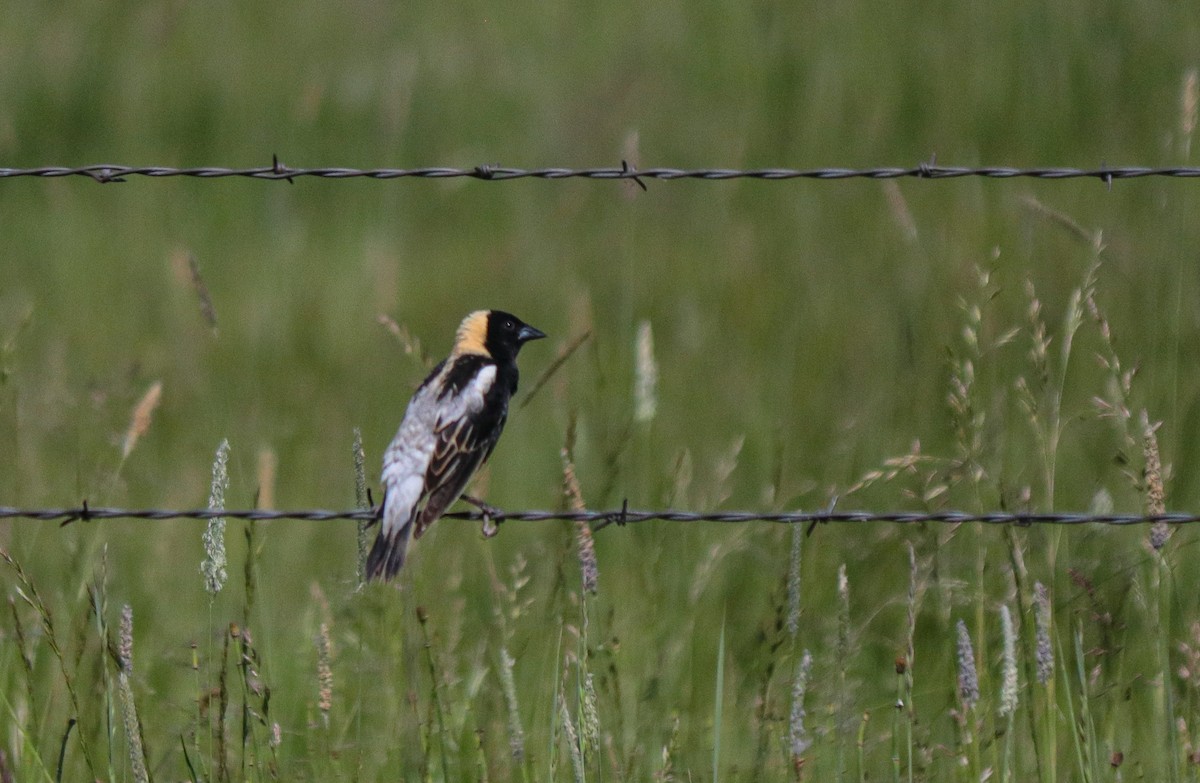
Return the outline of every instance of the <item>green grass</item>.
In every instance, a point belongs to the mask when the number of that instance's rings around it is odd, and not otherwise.
[[[505,509],[563,506],[565,444],[587,506],[751,509],[928,508],[1140,511],[1146,502],[1143,409],[1157,430],[1167,509],[1200,509],[1200,320],[1197,316],[1200,193],[1192,180],[1084,181],[650,182],[648,193],[608,182],[250,181],[27,179],[0,182],[0,505],[204,506],[218,444],[229,439],[225,506],[246,507],[270,493],[277,508],[352,507],[360,501],[352,452],[359,429],[368,486],[425,364],[378,322],[388,314],[436,360],[467,310],[502,305],[552,335],[523,352],[524,390],[581,333],[592,335],[512,420],[476,493]],[[958,780],[985,773],[1014,780],[1195,779],[1200,705],[1193,653],[1200,601],[1189,563],[1198,534],[1182,528],[1155,554],[1143,529],[820,526],[798,549],[783,526],[650,524],[607,528],[595,536],[597,593],[584,592],[573,525],[508,523],[490,540],[469,524],[441,521],[414,549],[399,590],[358,585],[355,523],[229,523],[224,533],[228,580],[215,596],[205,591],[203,522],[112,521],[59,527],[30,521],[0,524],[0,581],[10,605],[0,616],[0,751],[18,781],[61,778],[135,780],[140,745],[150,780],[702,780]],[[0,166],[99,163],[198,165],[429,165],[858,166],[915,164],[1066,165],[1196,163],[1181,123],[1181,89],[1200,49],[1200,20],[1186,3],[947,4],[918,8],[850,2],[821,6],[690,3],[422,7],[418,4],[36,4],[6,6],[0,39]],[[1000,716],[1003,605],[1013,613],[1020,688],[1014,714]],[[965,622],[978,666],[980,702],[959,713],[955,625]],[[644,322],[652,333],[657,403],[649,420],[635,379]],[[1051,677],[1038,679],[1036,583],[1048,594]],[[793,682],[806,649],[804,752],[792,755]],[[133,410],[157,381],[163,388],[149,425],[123,457]],[[132,671],[119,668],[121,610],[132,607]],[[217,323],[207,322],[188,267],[194,257]]]

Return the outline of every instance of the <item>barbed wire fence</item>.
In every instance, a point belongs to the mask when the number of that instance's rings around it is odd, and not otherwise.
[[[936,158],[907,167],[823,168],[637,168],[622,160],[619,167],[574,168],[570,167],[517,168],[488,164],[466,167],[443,166],[410,168],[291,167],[274,155],[270,166],[239,168],[213,166],[187,167],[104,164],[0,168],[0,179],[82,177],[104,184],[126,182],[133,178],[247,179],[294,182],[298,178],[395,180],[400,179],[434,180],[462,178],[493,182],[528,179],[551,180],[574,179],[632,181],[646,190],[645,181],[807,180],[836,181],[856,179],[879,180],[913,179],[942,180],[967,178],[1061,180],[1094,179],[1110,187],[1115,180],[1154,178],[1200,178],[1200,167],[1100,166],[1095,168],[983,166],[971,167],[937,165]],[[1200,522],[1200,513],[1139,514],[1050,512],[886,511],[836,511],[795,512],[651,510],[629,509],[626,504],[621,509],[572,511],[487,509],[446,513],[442,518],[496,524],[512,521],[588,523],[595,532],[606,527],[656,521],[683,523],[766,523],[810,525],[888,523],[907,524],[1066,525],[1182,525]],[[125,519],[148,521],[234,519],[253,521],[352,521],[372,523],[379,519],[379,508],[346,510],[304,509],[300,510],[140,509],[89,506],[86,502],[77,507],[31,508],[0,506],[0,519],[70,523]]]
[[[519,168],[488,164],[466,167],[377,168],[319,167],[300,168],[288,166],[275,157],[269,166],[241,168],[207,166],[203,167],[135,166],[120,164],[96,164],[81,166],[44,166],[28,168],[0,168],[0,179],[82,177],[101,183],[121,183],[133,178],[160,178],[181,177],[205,179],[241,178],[292,182],[300,178],[393,180],[398,179],[441,179],[464,178],[495,182],[525,179],[557,180],[564,179],[630,180],[645,188],[645,180],[694,180],[717,181],[744,179],[779,181],[785,180],[912,179],[942,180],[975,177],[993,179],[1094,179],[1110,186],[1116,180],[1156,177],[1200,178],[1200,167],[1099,166],[1094,168],[981,166],[969,167],[939,165],[933,160],[906,167],[846,168],[710,168],[688,169],[660,167],[638,168],[623,161],[619,167],[574,168],[568,167]]]
[[[866,523],[929,523],[952,524],[976,523],[994,525],[1030,526],[1035,524],[1072,525],[1097,524],[1115,526],[1154,524],[1182,525],[1200,522],[1200,514],[1186,513],[1142,514],[1104,514],[1057,512],[972,512],[955,510],[933,511],[836,511],[797,512],[642,510],[623,507],[619,509],[571,511],[529,510],[508,511],[497,509],[449,512],[442,518],[479,522],[586,522],[596,531],[605,527],[656,521],[690,523],[744,523],[757,522],[787,524]],[[78,507],[40,508],[21,508],[0,506],[0,519],[21,519],[59,523],[61,527],[72,523],[122,519],[157,521],[182,519],[205,520],[220,518],[259,521],[291,520],[324,522],[344,520],[374,522],[379,516],[379,509],[332,510],[312,509],[303,510],[135,509],[89,506],[85,503]]]

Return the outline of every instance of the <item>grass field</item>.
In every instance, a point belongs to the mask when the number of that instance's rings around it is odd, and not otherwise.
[[[71,178],[0,181],[0,506],[205,507],[224,440],[225,507],[350,508],[357,502],[354,440],[360,430],[369,485],[412,391],[470,309],[503,306],[551,335],[522,352],[523,393],[582,335],[588,338],[514,415],[476,492],[503,509],[568,507],[563,476],[573,472],[586,507],[779,510],[854,509],[1200,510],[1200,192],[1194,179],[841,182],[595,182],[133,180],[109,185]],[[786,526],[646,523],[595,534],[596,591],[584,590],[575,526],[513,522],[485,541],[476,525],[445,519],[416,545],[400,588],[358,585],[355,522],[229,522],[224,531],[226,581],[206,590],[204,521],[1,522],[0,780],[1012,780],[1200,779],[1200,611],[1194,530],[1179,527],[1157,551],[1148,528],[826,525],[807,536]],[[85,164],[289,166],[785,166],[966,165],[1194,165],[1200,18],[1187,3],[715,4],[423,4],[17,3],[0,24],[0,167]]]

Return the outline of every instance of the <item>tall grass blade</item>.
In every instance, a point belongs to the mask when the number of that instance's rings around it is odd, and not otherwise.
[[[724,689],[724,673],[726,630],[726,618],[723,613],[718,644],[718,653],[716,671],[714,706],[712,772],[713,783],[719,783],[720,777],[719,773],[721,756],[721,728],[723,724]]]
[[[73,729],[77,723],[76,719],[70,717],[60,743],[60,747],[56,770],[55,779],[56,783],[62,783],[66,751],[69,737]]]

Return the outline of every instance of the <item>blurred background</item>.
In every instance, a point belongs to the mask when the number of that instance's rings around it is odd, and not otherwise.
[[[510,310],[551,336],[522,352],[523,392],[581,335],[591,335],[526,403],[523,397],[476,492],[503,509],[562,507],[563,447],[573,428],[576,469],[587,506],[747,510],[918,509],[1143,510],[1142,409],[1158,429],[1170,509],[1197,508],[1199,192],[1192,179],[856,181],[601,182],[587,181],[133,179],[115,185],[74,178],[0,181],[0,506],[204,507],[218,443],[230,440],[226,507],[349,508],[355,503],[354,428],[361,430],[369,484],[427,362],[444,357],[461,316],[487,306]],[[127,768],[101,633],[130,604],[146,757],[155,777],[221,779],[220,733],[238,734],[211,709],[231,620],[250,630],[271,706],[243,759],[255,779],[570,778],[562,718],[588,705],[583,674],[595,675],[598,744],[584,755],[589,774],[625,780],[658,775],[789,778],[800,773],[788,745],[792,674],[803,648],[813,652],[809,768],[831,774],[855,768],[840,740],[876,712],[859,750],[860,771],[890,769],[896,657],[906,650],[906,611],[916,608],[917,757],[931,778],[953,774],[955,679],[954,621],[967,617],[984,667],[995,663],[1000,603],[1032,623],[1009,562],[1018,549],[1052,594],[1068,650],[1075,621],[1109,613],[1108,633],[1145,633],[1129,583],[1148,562],[1141,529],[1022,530],[1016,544],[1000,530],[826,526],[803,541],[801,625],[791,637],[779,630],[794,538],[781,526],[648,524],[597,533],[599,592],[582,597],[570,524],[511,523],[486,542],[473,524],[445,520],[415,547],[402,587],[357,590],[355,523],[276,522],[228,528],[230,584],[211,597],[199,573],[204,522],[0,523],[0,543],[25,569],[2,576],[18,620],[0,622],[4,645],[6,754],[19,771],[51,770],[68,716],[91,747],[67,746],[68,778]],[[0,166],[117,164],[324,167],[515,166],[856,167],[916,165],[1072,166],[1193,164],[1200,20],[1188,3],[719,3],[589,4],[203,3],[17,3],[0,23]],[[1128,653],[1097,710],[1104,752],[1132,749],[1161,727],[1163,687],[1129,703],[1110,695],[1175,672],[1153,648]],[[637,356],[640,330],[652,345],[654,414],[636,418]],[[1191,580],[1169,602],[1172,652],[1199,615]],[[45,646],[25,578],[36,586],[65,638],[65,665]],[[322,708],[317,675],[322,633],[333,656],[333,704]],[[132,445],[134,409],[161,382],[159,402]],[[509,754],[514,709],[531,744],[520,761]],[[505,693],[501,649],[514,658],[516,704]],[[1127,404],[1130,421],[1104,415],[1094,398]],[[839,610],[837,569],[846,564],[849,612]],[[1170,545],[1184,558],[1196,536],[1180,529]],[[912,542],[922,602],[909,597]],[[62,687],[64,669],[76,676],[78,710]],[[1032,745],[1016,767],[1034,769]]]

